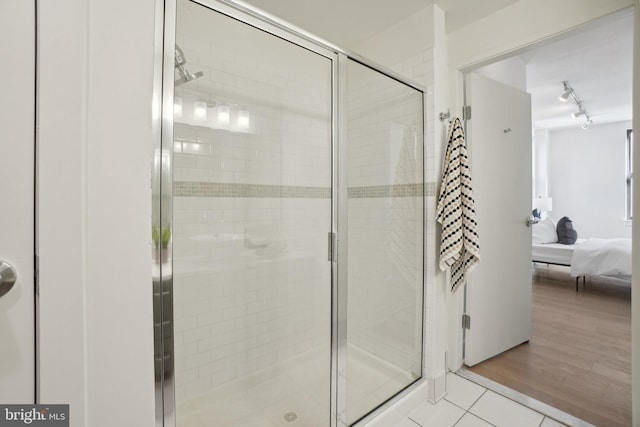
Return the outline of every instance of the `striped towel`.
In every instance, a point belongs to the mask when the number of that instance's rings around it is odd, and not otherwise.
[[[442,181],[436,213],[436,220],[442,224],[442,229],[439,266],[442,271],[451,268],[451,289],[453,293],[465,281],[466,275],[480,262],[479,240],[474,205],[471,177],[463,130],[459,119],[455,118],[449,127],[448,139],[443,168]]]

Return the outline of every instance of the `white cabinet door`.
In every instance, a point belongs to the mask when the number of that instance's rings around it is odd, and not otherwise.
[[[0,297],[0,403],[35,403],[34,257],[34,190],[35,74],[35,2],[22,0],[1,0],[0,5],[0,56],[2,65],[0,71],[0,260],[10,264],[17,272],[17,280],[11,289]]]
[[[467,123],[468,139],[481,250],[481,263],[470,275],[466,289],[467,299],[466,311],[471,319],[470,329],[465,332],[465,364],[471,366],[529,340],[532,332],[531,257],[531,229],[526,224],[526,218],[531,214],[532,196],[532,152],[531,101],[528,93],[472,73],[467,80],[467,97],[472,109],[471,119]]]

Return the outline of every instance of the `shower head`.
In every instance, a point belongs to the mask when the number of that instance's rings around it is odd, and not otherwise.
[[[178,79],[174,81],[175,86],[178,86],[201,77],[204,75],[202,71],[199,71],[195,73],[190,73],[184,66],[187,62],[183,52],[181,48],[176,44],[175,47],[175,67],[179,75]]]
[[[184,72],[181,71],[180,73],[182,77],[177,80],[174,81],[175,86],[179,86],[190,81],[197,79],[203,76],[203,72],[199,71],[195,73],[189,73],[188,71],[184,70]]]

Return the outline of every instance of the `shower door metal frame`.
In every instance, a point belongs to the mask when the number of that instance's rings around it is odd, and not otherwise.
[[[345,122],[347,86],[347,61],[351,59],[420,92],[422,96],[423,187],[426,186],[424,166],[426,157],[425,136],[426,91],[422,86],[359,55],[335,45],[248,4],[234,0],[189,0],[332,60],[331,143],[332,156],[331,167],[331,215],[331,231],[337,238],[333,239],[331,254],[331,374],[331,427],[346,427],[347,267],[347,161],[347,151]],[[152,195],[159,195],[152,202],[152,223],[161,230],[163,223],[173,227],[172,201],[173,197],[173,117],[175,38],[178,0],[156,0],[152,124]],[[156,427],[175,427],[175,381],[174,372],[172,243],[166,248],[152,248],[153,256],[154,346],[156,415]],[[358,421],[356,426],[366,422],[425,382],[423,372],[420,377]],[[424,366],[424,274],[426,251],[425,225],[423,220],[423,286],[421,362]],[[423,218],[426,211],[426,194],[423,193]],[[169,259],[165,266],[161,259]]]

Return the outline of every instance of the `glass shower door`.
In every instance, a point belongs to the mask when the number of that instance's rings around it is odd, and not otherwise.
[[[422,369],[422,345],[424,230],[423,93],[356,61],[348,60],[347,88],[348,252],[346,375],[346,416],[349,426],[421,377]]]
[[[327,257],[327,236],[332,224],[332,59],[321,55],[191,1],[179,0],[177,4],[173,145],[173,235],[157,229],[157,244],[173,243],[173,287],[176,420],[179,427],[214,426],[277,426],[289,423],[307,426],[328,426],[330,414],[331,330],[331,263]]]

